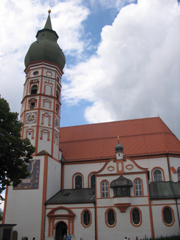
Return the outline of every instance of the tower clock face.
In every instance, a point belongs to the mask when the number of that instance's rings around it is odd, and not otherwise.
[[[30,113],[26,113],[26,124],[32,123],[36,123],[36,112],[32,112]]]
[[[59,120],[56,116],[55,118],[55,126],[58,130],[59,128]]]

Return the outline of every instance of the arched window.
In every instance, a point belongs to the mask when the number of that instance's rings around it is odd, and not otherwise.
[[[87,226],[90,224],[90,214],[88,210],[85,210],[83,213],[83,223],[86,227]]]
[[[107,212],[107,221],[108,225],[112,226],[113,224],[114,226],[115,220],[115,214],[113,210],[111,209],[110,208]]]
[[[108,183],[105,179],[104,182],[103,180],[101,184],[102,194],[102,198],[104,198],[108,197]]]
[[[180,181],[180,167],[178,170],[178,181]]]
[[[31,89],[31,94],[36,94],[37,92],[37,85],[33,85]]]
[[[135,196],[142,196],[142,183],[140,179],[136,179],[135,182]]]
[[[95,188],[95,175],[93,173],[90,178],[91,184],[91,188]]]
[[[163,181],[162,180],[162,173],[160,169],[155,169],[153,172],[153,177],[155,182]]]
[[[134,208],[131,213],[132,215],[132,221],[134,225],[139,225],[141,221],[140,216],[140,211],[136,208]]]
[[[75,178],[75,189],[81,189],[82,187],[82,176],[80,175],[76,175]]]
[[[171,224],[173,222],[173,218],[171,209],[169,207],[165,207],[163,210],[163,218],[165,223],[167,224]]]

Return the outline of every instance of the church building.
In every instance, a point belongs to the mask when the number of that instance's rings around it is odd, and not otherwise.
[[[51,26],[50,11],[47,20],[43,29],[38,31],[36,36],[37,40],[31,44],[25,58],[25,79],[20,119],[23,123],[22,138],[29,138],[31,142],[36,148],[29,166],[30,176],[15,188],[7,187],[6,191],[3,224],[15,224],[12,234],[13,239],[24,240],[63,240],[67,234],[71,234],[73,240],[114,240],[127,238],[134,240],[137,235],[139,239],[162,236],[178,235],[180,227],[180,141],[159,117],[102,123],[60,128],[61,96],[61,83],[65,61],[65,57],[57,42],[58,36]]]

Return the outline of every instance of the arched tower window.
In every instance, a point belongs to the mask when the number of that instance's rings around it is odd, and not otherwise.
[[[31,89],[31,94],[37,94],[37,85],[33,85]]]

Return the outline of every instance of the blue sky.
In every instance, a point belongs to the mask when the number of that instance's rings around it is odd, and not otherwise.
[[[58,42],[66,57],[66,64],[62,81],[62,93],[61,126],[66,126],[86,124],[98,122],[161,116],[160,117],[180,139],[180,96],[179,92],[180,88],[180,7],[175,0],[130,0],[60,0],[49,1],[33,0],[0,0],[1,9],[0,22],[1,33],[0,46],[0,95],[9,102],[11,111],[20,112],[20,103],[22,99],[23,84],[25,79],[24,68],[24,57],[30,45],[35,39],[36,32],[44,27],[47,16],[47,9],[52,8],[51,16],[52,26],[59,36]]]

